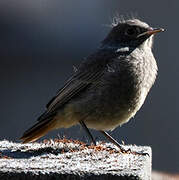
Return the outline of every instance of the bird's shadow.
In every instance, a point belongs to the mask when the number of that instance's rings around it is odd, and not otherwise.
[[[43,155],[48,154],[52,154],[57,155],[61,153],[69,152],[69,149],[65,148],[61,148],[55,149],[51,147],[42,147],[44,148],[32,149],[26,150],[24,151],[20,149],[18,150],[4,149],[6,150],[0,150],[0,159],[4,158],[5,159],[29,159],[29,158]]]

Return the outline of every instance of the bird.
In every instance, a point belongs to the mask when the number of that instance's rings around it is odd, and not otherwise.
[[[46,110],[37,120],[36,124],[26,131],[24,133],[20,139],[25,143],[34,142],[52,130],[62,128],[68,128],[78,124],[82,126],[86,132],[93,144],[96,145],[96,142],[89,129],[93,129],[99,131],[109,140],[118,147],[122,149],[121,145],[111,136],[109,135],[108,131],[111,131],[129,121],[142,106],[156,78],[158,69],[156,61],[152,52],[154,35],[165,30],[161,28],[153,28],[138,18],[131,18],[124,20],[119,18],[117,22],[113,23],[111,29],[98,48],[83,61],[81,63],[77,69],[75,66],[73,75],[66,81],[62,87],[46,106]]]

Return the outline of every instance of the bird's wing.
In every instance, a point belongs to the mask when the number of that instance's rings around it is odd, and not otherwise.
[[[114,58],[120,56],[124,54],[124,52],[119,52],[113,53],[108,50],[106,52],[105,48],[104,50],[100,50],[90,56],[82,63],[78,69],[74,68],[76,69],[74,74],[59,91],[55,97],[46,105],[46,109],[45,113],[41,115],[38,119],[38,121],[41,121],[52,116],[53,117],[61,107],[76,95],[79,94],[92,84],[96,84],[97,85],[100,81],[100,77],[104,75],[105,72],[111,71],[111,69],[108,65],[109,62],[113,61]]]
[[[105,70],[106,66],[105,62],[103,61],[105,59],[101,59],[101,63],[100,64],[96,58],[96,60],[94,60],[98,62],[93,62],[93,63],[90,61],[86,63],[82,64],[82,66],[80,66],[78,70],[66,83],[63,88],[61,88],[55,97],[47,104],[46,108],[47,108],[46,112],[39,117],[38,120],[39,121],[45,120],[45,119],[51,117],[49,116],[54,116],[57,112],[59,108],[60,108],[66,103],[73,97],[81,92],[87,88],[90,84],[98,82],[103,74]]]
[[[99,69],[92,72],[88,72],[90,71],[80,73],[75,76],[72,77],[57,94],[47,105],[47,111],[49,111],[53,110],[58,107],[59,107],[65,103],[69,100],[75,95],[86,88],[86,87],[92,83],[93,83],[97,82],[99,78],[103,73],[103,72],[102,68]]]

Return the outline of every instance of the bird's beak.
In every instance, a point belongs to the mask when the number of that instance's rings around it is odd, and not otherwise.
[[[140,37],[146,35],[150,35],[148,36],[153,35],[159,32],[163,32],[165,30],[162,28],[156,28],[154,29],[150,28],[149,30],[145,32],[138,35],[138,37]]]
[[[163,32],[165,30],[162,28],[155,28],[157,29],[152,29],[147,31],[146,34],[151,35],[155,34],[159,32]]]

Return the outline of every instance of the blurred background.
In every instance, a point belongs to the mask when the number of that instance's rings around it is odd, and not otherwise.
[[[1,0],[0,4],[0,104],[1,123],[0,130],[0,139],[6,139],[18,142],[18,139],[26,129],[35,123],[37,117],[44,111],[46,103],[55,95],[57,91],[63,84],[65,80],[69,78],[73,71],[73,65],[78,65],[81,61],[98,47],[110,29],[108,26],[111,22],[111,20],[116,14],[123,15],[133,13],[137,13],[140,18],[154,27],[161,27],[166,29],[166,32],[157,35],[155,39],[154,49],[153,49],[159,68],[159,72],[157,80],[141,110],[137,114],[130,122],[112,132],[111,135],[119,141],[123,140],[126,144],[147,145],[152,147],[153,153],[153,169],[171,172],[179,172],[179,135],[178,131],[179,123],[178,116],[179,92],[179,86],[178,81],[179,73],[178,68],[179,64],[177,52],[178,52],[178,30],[179,26],[178,22],[179,10],[178,12],[179,2],[176,0],[157,0],[144,1],[116,0],[111,1],[107,0],[45,0]],[[48,134],[45,138],[51,138],[64,135],[67,137],[75,139],[81,139],[87,142],[86,134],[78,126],[65,130],[59,130]],[[104,137],[94,131],[93,132],[97,140],[104,140]]]

